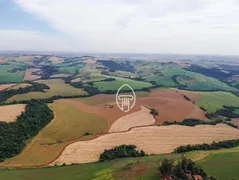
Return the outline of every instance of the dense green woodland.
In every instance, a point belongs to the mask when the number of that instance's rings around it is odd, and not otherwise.
[[[117,158],[130,157],[137,157],[144,156],[146,155],[144,151],[141,150],[141,151],[136,150],[136,146],[134,145],[120,145],[122,146],[117,146],[113,148],[106,150],[100,155],[100,161],[105,161],[112,160]]]
[[[21,114],[17,119],[16,122],[12,122],[8,123],[4,122],[0,122],[0,162],[5,160],[6,159],[14,156],[21,152],[28,142],[28,140],[37,135],[41,129],[45,127],[53,118],[53,113],[51,109],[44,103],[38,100],[30,100],[26,106],[26,111]]]

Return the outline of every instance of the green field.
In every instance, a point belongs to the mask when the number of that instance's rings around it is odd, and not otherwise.
[[[70,74],[74,74],[76,71],[80,71],[80,69],[84,67],[84,66],[83,62],[82,64],[72,65],[66,65],[68,64],[60,66],[58,69],[58,73]]]
[[[206,159],[201,161],[199,164],[204,168],[206,173],[211,174],[212,174],[219,180],[230,180],[235,179],[233,180],[239,179],[239,152],[233,152],[231,153],[223,153],[213,154],[209,155]]]
[[[23,82],[25,71],[26,70],[13,72],[10,71],[14,69],[15,68],[24,68],[25,66],[18,63],[12,63],[9,65],[0,65],[0,83],[11,83],[16,82],[14,83]]]
[[[159,180],[158,172],[158,168],[162,159],[167,158],[177,160],[181,158],[181,154],[166,154],[164,155],[158,155],[141,157],[133,158],[127,158],[117,159],[109,162],[95,163],[83,164],[59,167],[55,167],[39,169],[9,170],[6,169],[0,170],[0,179],[15,180],[15,179],[22,180],[34,179],[35,180],[50,180],[54,179],[67,180],[69,179],[74,180],[80,180],[78,179],[87,180],[117,180],[124,179],[141,180],[145,179],[150,180]],[[237,148],[208,151],[196,151],[187,153],[186,156],[197,162],[200,166],[201,165],[207,174],[215,176],[219,180],[228,180],[235,179],[235,180],[239,178],[239,165],[238,167],[239,159],[239,147],[235,147]]]
[[[117,80],[113,81],[105,81],[95,82],[93,83],[93,87],[97,88],[100,92],[104,92],[108,90],[110,90],[117,91],[122,85],[127,84],[133,88],[134,90],[138,89],[137,90],[144,88],[147,88],[152,87],[152,84],[148,82],[145,82],[137,81],[129,79],[116,77],[111,77],[115,79]],[[87,83],[86,86],[89,86]],[[110,77],[112,76],[108,76]]]
[[[166,68],[161,72],[166,76],[175,76],[173,75],[181,76],[181,78],[177,78],[177,80],[181,85],[185,85],[188,86],[184,89],[193,90],[199,90],[208,91],[213,90],[232,91],[237,91],[237,89],[230,86],[216,79],[209,77],[205,76],[201,74],[196,73],[185,70],[178,66],[172,66],[168,68]],[[184,77],[185,79],[182,78]]]
[[[224,105],[233,106],[239,106],[239,97],[236,96],[230,93],[226,92],[199,92],[201,97],[200,98],[200,99],[196,101],[196,104],[201,107],[202,107],[208,111],[210,113],[216,112],[217,110],[222,109]]]

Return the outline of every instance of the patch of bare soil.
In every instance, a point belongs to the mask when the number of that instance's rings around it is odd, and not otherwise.
[[[212,125],[200,125],[193,127],[181,126],[177,125],[165,126],[155,126],[147,127],[135,128],[127,132],[119,133],[113,133],[104,135],[92,140],[76,142],[67,146],[63,152],[56,161],[55,161],[50,165],[67,163],[68,164],[75,163],[83,163],[94,162],[99,160],[99,156],[105,149],[109,149],[123,144],[132,144],[136,145],[138,149],[143,150],[148,154],[158,154],[171,153],[176,147],[184,145],[193,144],[211,143],[214,141],[218,141],[234,139],[239,139],[239,131],[236,129],[231,127],[224,124],[219,124],[214,126]]]

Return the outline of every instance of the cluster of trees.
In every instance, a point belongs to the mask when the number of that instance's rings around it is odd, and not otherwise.
[[[134,145],[120,145],[122,146],[117,146],[113,148],[106,150],[100,155],[99,160],[100,161],[105,161],[112,160],[117,158],[130,157],[136,157],[145,156],[146,154],[145,152],[141,150],[141,151],[136,150],[136,146]]]
[[[232,148],[238,146],[239,146],[239,139],[234,139],[236,140],[227,140],[218,142],[214,142],[210,144],[205,144],[205,143],[203,144],[189,145],[177,147],[173,152],[176,153],[181,153],[197,150],[216,150],[224,148]]]
[[[183,157],[180,161],[176,162],[174,160],[168,159],[167,158],[162,161],[160,166],[159,169],[161,177],[167,178],[165,177],[170,177],[174,180],[182,180],[193,179],[192,176],[195,175],[200,176],[204,179],[210,180],[214,180],[217,178],[210,176],[209,178],[202,168],[190,159]]]
[[[1,145],[0,152],[0,162],[5,160],[6,159],[14,156],[21,152],[22,150],[26,145],[27,141],[39,133],[39,131],[49,123],[53,118],[53,113],[51,109],[44,103],[38,100],[30,100],[26,106],[26,111],[21,114],[17,119],[16,122],[12,122],[8,123],[4,122],[0,122],[0,147]]]
[[[48,65],[45,65],[41,66],[41,72],[40,76],[41,74],[41,79],[50,79],[50,75],[51,76],[59,71],[58,70],[55,66]]]
[[[231,123],[221,120],[222,119],[218,120],[204,121],[199,119],[189,118],[190,119],[185,119],[181,122],[176,122],[178,121],[170,122],[166,121],[162,124],[166,126],[169,125],[176,125],[174,124],[179,125],[189,126],[204,125],[214,125],[222,123],[226,124],[232,127],[237,128],[237,126]]]
[[[150,112],[154,117],[158,115],[158,111],[155,109],[150,109]]]
[[[207,112],[206,117],[211,118],[219,116],[219,115],[230,118],[239,118],[239,113],[238,115],[235,111],[239,109],[239,107],[229,106],[223,106],[223,109],[218,110],[214,113],[208,113]]]
[[[7,89],[3,91],[0,91],[0,102],[4,102],[5,101],[11,97],[18,94],[24,94],[30,92],[45,92],[43,91],[50,88],[48,86],[44,84],[31,81],[30,81],[26,83],[32,84],[30,85],[32,86],[28,86],[23,88],[20,87],[19,89],[11,89],[9,90]]]

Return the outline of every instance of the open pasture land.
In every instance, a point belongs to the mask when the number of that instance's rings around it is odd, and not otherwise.
[[[29,80],[30,81],[35,80],[41,78],[41,76],[33,74],[34,73],[40,72],[40,69],[34,68],[29,68],[31,69],[27,69],[25,73],[24,80]]]
[[[31,179],[40,180],[44,179],[45,180],[59,179],[64,180],[77,180],[81,179],[88,180],[97,180],[99,179],[116,180],[128,179],[133,180],[141,179],[143,178],[149,180],[159,180],[158,169],[160,163],[164,158],[173,159],[177,161],[181,158],[182,154],[163,154],[161,155],[157,155],[141,157],[129,158],[125,158],[113,160],[109,162],[102,162],[82,164],[67,166],[59,167],[55,167],[36,169],[4,169],[0,170],[0,179],[15,180],[15,179],[22,180],[27,180]],[[185,154],[186,157],[190,158],[198,163],[205,170],[208,175],[214,175],[219,180],[239,179],[237,171],[239,171],[237,164],[239,149],[238,147],[230,149],[223,149],[215,151],[196,151]],[[199,155],[203,153],[203,156]],[[213,156],[216,155],[216,158]],[[220,167],[217,165],[220,164]]]
[[[21,65],[17,63],[12,63],[8,65],[0,65],[0,83],[14,83],[23,82],[25,72],[24,67],[24,65]]]
[[[85,66],[84,63],[73,64],[71,63],[72,64],[66,63],[60,63],[62,64],[57,64],[58,73],[70,74],[75,75],[73,74],[78,74],[79,71]]]
[[[95,114],[88,113],[79,111],[79,109],[70,104],[63,101],[56,101],[48,106],[54,111],[54,119],[34,138],[32,140],[22,152],[18,155],[5,161],[4,163],[0,164],[0,166],[6,166],[10,167],[15,166],[36,166],[43,165],[49,162],[54,159],[67,144],[77,139],[81,140],[94,137],[94,135],[106,131],[107,127],[107,122],[101,117]],[[86,136],[85,135],[87,132],[92,135]]]
[[[196,101],[196,103],[197,105],[202,107],[206,109],[208,112],[212,113],[218,110],[223,108],[224,105],[231,106],[239,106],[239,97],[236,96],[230,93],[226,92],[199,92],[200,94],[200,99]]]
[[[27,105],[21,104],[15,104],[17,105],[12,105],[0,106],[0,114],[1,114],[0,118],[0,122],[14,122],[21,113],[25,111],[25,106]]]
[[[157,126],[147,127],[135,128],[127,132],[107,134],[108,135],[103,135],[92,140],[75,142],[66,147],[64,151],[56,161],[51,164],[62,164],[81,163],[94,162],[99,160],[99,156],[105,149],[109,149],[123,144],[132,144],[137,145],[138,149],[143,150],[148,154],[158,154],[171,153],[176,147],[189,144],[194,144],[211,143],[214,141],[219,141],[226,140],[235,139],[239,138],[239,131],[236,129],[223,124],[213,126],[211,125],[200,125],[193,127],[175,125],[167,126]]]
[[[115,79],[115,81],[107,81],[95,82],[93,83],[93,87],[97,88],[100,92],[104,92],[108,90],[117,91],[122,85],[127,84],[131,86],[134,90],[138,90],[144,88],[149,88],[153,86],[151,83],[147,82],[136,81],[134,80],[124,78],[114,77],[108,76]],[[85,84],[85,86],[89,86],[91,85]]]
[[[239,161],[239,151],[235,152],[221,152],[221,154],[220,151],[217,153],[213,153],[211,154],[201,161],[199,163],[204,169],[206,173],[214,175],[218,180],[226,180],[239,179],[239,165],[238,167]]]
[[[207,91],[214,90],[237,91],[237,89],[230,86],[216,79],[210,77],[204,76],[204,75],[188,71],[179,67],[180,66],[172,66],[172,67],[164,69],[162,72],[165,76],[176,76],[176,79],[179,84],[187,86],[185,89],[192,90],[200,90]]]
[[[121,132],[129,130],[129,129],[134,127],[145,126],[152,125],[156,122],[155,121],[154,117],[150,114],[150,110],[149,109],[142,106],[141,105],[141,110],[122,117],[117,120],[111,127],[109,131],[110,132]]]
[[[25,100],[36,99],[44,99],[59,95],[64,96],[72,96],[83,95],[87,93],[83,90],[78,88],[74,88],[73,86],[66,84],[63,80],[59,79],[52,79],[50,80],[40,80],[35,82],[37,82],[45,84],[51,88],[45,92],[31,92],[24,94],[16,95],[9,99],[8,102]]]

